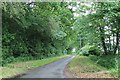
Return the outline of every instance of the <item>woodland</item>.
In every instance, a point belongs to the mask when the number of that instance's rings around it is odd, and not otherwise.
[[[115,58],[119,58],[120,48],[120,2],[89,2],[91,3],[83,2],[3,2],[2,5],[2,66],[4,66],[7,64],[18,61],[18,62],[23,61],[36,60],[40,60],[45,58],[58,56],[68,54],[74,54],[88,56],[93,55],[97,57],[110,56],[117,56],[111,59],[113,64],[111,65],[111,63],[106,63],[107,66],[108,64],[108,68],[110,68],[110,66],[119,65]]]

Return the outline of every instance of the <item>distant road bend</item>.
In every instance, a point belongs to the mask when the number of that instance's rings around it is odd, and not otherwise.
[[[74,55],[72,55],[66,58],[61,59],[57,61],[44,66],[34,69],[28,72],[24,75],[23,75],[19,78],[65,78],[64,71],[65,66],[76,56]]]

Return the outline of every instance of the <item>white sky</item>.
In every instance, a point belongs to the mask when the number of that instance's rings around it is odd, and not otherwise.
[[[75,17],[78,17],[82,15],[88,15],[90,12],[90,10],[86,10],[86,12],[84,13],[80,12],[82,13],[78,12],[80,13],[76,12],[80,9],[79,6],[80,5],[84,5],[90,7],[92,6],[93,2],[88,2],[90,3],[87,2],[85,3],[79,2],[78,1],[76,6],[72,6],[70,5],[67,7],[71,9],[71,7],[73,11],[77,11],[74,13],[73,13]],[[95,13],[94,11],[93,13]],[[79,5],[79,3],[80,3],[80,4]]]

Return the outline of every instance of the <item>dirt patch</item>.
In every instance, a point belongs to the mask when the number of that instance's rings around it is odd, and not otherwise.
[[[64,73],[67,78],[114,78],[114,77],[110,75],[107,71],[103,71],[90,73],[82,73],[78,72],[80,73],[75,73],[74,71],[70,71],[66,66]]]
[[[64,74],[66,77],[67,78],[75,78],[72,73],[68,70],[67,65],[64,70]]]
[[[65,70],[65,74],[68,78],[72,78],[70,77],[75,78],[114,78],[107,69],[101,66],[96,64],[91,60],[90,61],[89,57],[80,56],[76,56],[67,66]]]
[[[99,71],[101,72],[89,73],[81,73],[78,75],[76,75],[80,78],[113,78],[110,74],[104,71]]]

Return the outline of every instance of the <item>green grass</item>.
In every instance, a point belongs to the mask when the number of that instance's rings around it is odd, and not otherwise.
[[[16,62],[8,64],[4,67],[1,67],[0,70],[0,74],[1,76],[0,77],[5,78],[12,77],[16,75],[18,75],[24,73],[29,70],[42,66],[53,62],[58,60],[69,56],[70,55],[65,55],[63,56],[53,57],[40,60],[34,60],[23,62]]]
[[[113,76],[118,77],[118,66],[119,63],[120,64],[120,63],[117,62],[119,62],[118,58],[119,60],[120,58],[117,56],[119,55],[104,55],[99,57],[97,56],[89,56],[91,60],[95,62],[101,66],[106,68]]]
[[[71,63],[70,61],[70,64],[68,66],[69,69],[74,72],[75,69],[78,73],[88,73],[97,72],[103,70],[104,70],[106,69],[96,64],[91,60],[87,57],[85,56],[76,56],[72,61]]]
[[[111,78],[112,76],[108,70],[108,69],[104,67],[99,64],[96,63],[96,61],[90,59],[92,58],[89,56],[82,56],[78,55],[69,63],[67,68],[69,72],[70,72],[75,76],[79,77],[80,78]]]

